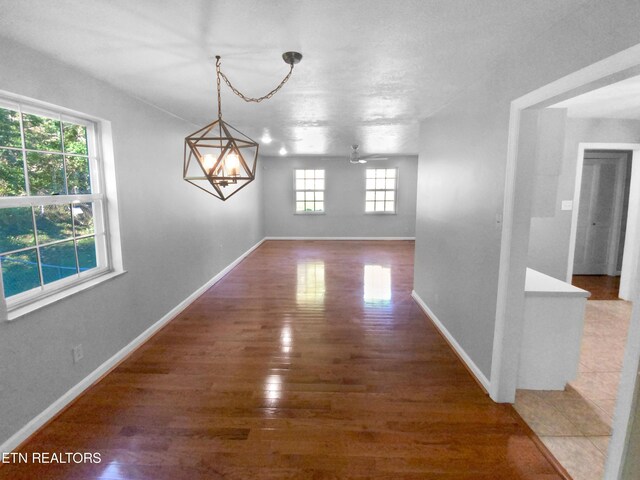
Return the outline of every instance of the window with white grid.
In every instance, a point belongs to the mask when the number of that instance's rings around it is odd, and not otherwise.
[[[397,168],[366,168],[366,176],[365,213],[396,213]]]
[[[296,213],[324,213],[325,170],[321,169],[295,169],[295,209]]]
[[[35,105],[0,98],[0,259],[3,290],[8,305],[21,305],[76,285],[110,269],[105,214],[105,199],[100,181],[102,168],[96,140],[95,123],[89,120]]]

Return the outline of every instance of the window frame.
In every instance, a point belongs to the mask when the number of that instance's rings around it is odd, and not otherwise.
[[[399,167],[366,167],[364,170],[364,213],[367,215],[398,215],[398,196],[399,174]],[[390,189],[367,189],[367,170],[395,170],[394,194],[393,202],[394,202],[394,211],[367,211],[366,207],[367,201],[367,192],[373,192],[382,191],[386,192]],[[385,173],[385,181],[386,179],[386,171]]]
[[[103,124],[100,120],[60,107],[0,91],[0,107],[18,112],[20,120],[21,147],[1,147],[19,152],[23,159],[23,170],[25,174],[25,195],[0,197],[0,209],[60,205],[91,204],[93,219],[93,233],[75,236],[75,226],[72,222],[73,237],[39,243],[34,213],[32,213],[34,233],[34,245],[1,253],[6,255],[35,249],[38,260],[38,272],[40,285],[32,289],[5,298],[1,267],[0,269],[0,320],[13,320],[25,314],[100,283],[123,273],[119,243],[119,231],[109,219],[109,206],[116,187],[107,188],[105,152],[103,145],[105,134],[102,130]],[[60,195],[31,195],[28,177],[27,153],[32,152],[65,155],[64,141],[59,152],[28,149],[25,142],[23,114],[31,114],[84,126],[87,133],[87,155],[91,193],[79,193]],[[44,247],[70,241],[74,242],[76,262],[78,268],[78,239],[93,237],[96,251],[96,267],[44,284],[41,264],[40,249]],[[65,186],[67,181],[66,162],[63,165]],[[115,262],[113,243],[117,243]],[[109,182],[116,181],[111,171]],[[107,196],[107,190],[112,193]]]
[[[326,215],[326,187],[327,177],[325,168],[306,168],[293,168],[293,211],[294,215]],[[297,192],[323,192],[323,210],[319,211],[297,211]],[[310,190],[306,189],[298,190],[296,182],[297,178],[297,171],[308,171],[310,170],[315,172],[318,171],[323,171],[323,183],[324,187],[322,190],[318,189],[314,189]],[[314,173],[314,181],[317,180]],[[314,199],[314,204],[318,201]]]

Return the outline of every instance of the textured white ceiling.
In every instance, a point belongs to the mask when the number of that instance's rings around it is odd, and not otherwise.
[[[611,118],[640,120],[640,76],[636,76],[586,93],[556,104],[552,107],[568,108],[568,116],[578,118]]]
[[[39,50],[102,79],[134,95],[201,126],[215,119],[214,55],[222,55],[223,70],[238,88],[251,96],[263,95],[277,84],[289,67],[279,57],[286,50],[299,50],[304,56],[286,87],[272,99],[260,104],[246,104],[225,89],[223,93],[223,119],[258,140],[268,127],[274,143],[260,146],[263,153],[275,154],[283,144],[290,153],[347,155],[353,142],[361,145],[362,153],[417,154],[417,122],[441,108],[466,87],[489,73],[495,60],[507,50],[535,38],[586,0],[298,0],[282,1],[250,0],[0,0],[0,34]]]

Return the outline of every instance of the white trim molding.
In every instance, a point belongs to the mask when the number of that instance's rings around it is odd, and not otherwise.
[[[421,298],[414,289],[412,291],[411,296],[422,310],[448,342],[465,364],[478,382],[484,387],[487,392],[489,391],[490,383],[486,376],[482,372],[479,368],[453,336],[435,314]]]
[[[168,312],[129,343],[55,401],[43,411],[31,420],[2,444],[0,446],[0,452],[10,452],[14,450],[52,419],[90,387],[137,349],[156,333],[183,311],[207,290],[223,278],[246,257],[261,245],[266,240],[263,238],[236,259],[212,278]]]
[[[327,240],[350,241],[358,241],[356,240],[365,241],[414,241],[416,237],[332,237],[310,236],[284,236],[280,237],[276,236],[271,236],[269,237],[265,237],[264,240]]]
[[[50,294],[24,304],[9,308],[5,320],[8,321],[14,321],[25,315],[59,301],[77,293],[86,290],[91,289],[105,282],[118,277],[126,273],[126,270],[120,271],[107,271],[87,278],[81,282],[75,281],[69,286],[62,282],[62,288],[52,291]]]

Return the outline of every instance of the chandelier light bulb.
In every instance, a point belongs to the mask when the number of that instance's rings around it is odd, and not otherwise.
[[[213,167],[215,163],[215,156],[211,154],[204,154],[202,162],[203,166],[206,171],[210,171]]]
[[[265,132],[261,138],[261,142],[265,144],[269,144],[272,142],[272,138],[268,132]]]
[[[287,154],[287,151],[285,147],[284,146],[280,148],[279,153],[279,154],[283,156]]]
[[[238,156],[235,152],[231,152],[226,155],[225,160],[225,166],[226,170],[230,176],[237,176],[239,172],[240,165],[240,161]]]

